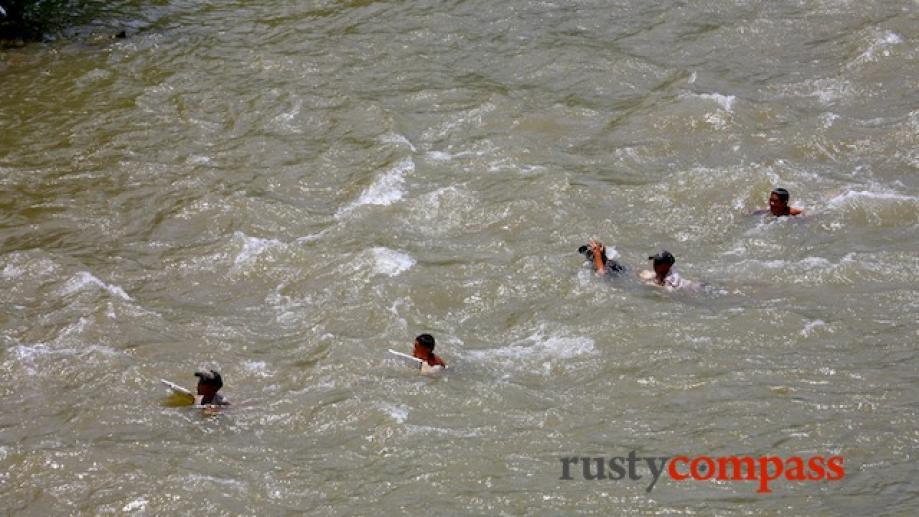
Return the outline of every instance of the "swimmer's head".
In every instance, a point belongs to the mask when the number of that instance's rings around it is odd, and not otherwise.
[[[654,265],[665,264],[671,265],[675,263],[675,258],[669,251],[663,250],[655,255],[648,257],[648,260],[652,260]]]
[[[428,351],[433,351],[435,347],[435,341],[434,337],[430,334],[425,333],[420,335],[416,337],[415,342],[416,347],[419,346],[424,349]]]
[[[653,261],[653,268],[659,280],[666,276],[674,263],[675,263],[675,258],[669,251],[663,250],[656,255],[647,257],[649,260]]]
[[[772,194],[775,194],[779,200],[786,203],[789,201],[790,195],[788,191],[784,188],[776,188],[772,190],[770,198]]]
[[[211,369],[208,370],[203,369],[196,371],[194,375],[199,378],[197,386],[197,393],[200,395],[213,395],[222,388],[223,384],[221,374],[215,370]]]
[[[789,209],[788,207],[788,203],[790,196],[788,191],[783,188],[776,188],[770,193],[769,200],[769,208],[773,215],[779,216],[786,215]]]

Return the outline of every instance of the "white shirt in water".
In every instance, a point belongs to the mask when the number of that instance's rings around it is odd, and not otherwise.
[[[421,373],[425,375],[437,374],[445,370],[444,366],[439,365],[429,366],[426,362],[422,362],[421,367]]]
[[[664,280],[664,286],[673,289],[677,289],[686,288],[690,287],[690,282],[683,279],[679,273],[672,269],[671,269],[665,277]]]
[[[207,403],[208,404],[203,403],[203,395],[195,395],[195,406],[208,407],[224,406],[228,406],[229,402],[225,400],[221,394],[215,394],[211,402]]]
[[[653,271],[645,270],[640,273],[640,278],[650,285],[667,288],[668,290],[687,289],[694,289],[699,285],[694,282],[682,278],[680,274],[671,268],[667,275],[666,275],[662,284],[656,283],[656,275]]]
[[[421,373],[426,375],[439,373],[445,369],[444,367],[440,365],[430,366],[423,360],[407,354],[390,349],[388,349],[388,352],[406,361],[406,363],[414,367],[420,368]]]

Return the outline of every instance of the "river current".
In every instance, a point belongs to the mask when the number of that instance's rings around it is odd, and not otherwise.
[[[919,349],[919,174],[919,3],[912,1],[481,1],[399,2],[394,1],[112,1],[65,37],[0,52],[0,515],[358,514],[911,515],[919,514]],[[626,457],[633,450],[640,456],[842,456],[844,479],[813,481],[774,480],[765,494],[754,481],[678,481],[664,474],[649,493],[647,480],[562,478],[562,457]],[[234,407],[217,416],[171,403],[161,377],[193,388],[196,367],[219,368]],[[661,248],[672,252],[683,277],[709,284],[702,293],[667,292],[640,284],[634,275]],[[427,378],[387,356],[387,347],[409,352],[415,334],[432,332],[450,373]],[[612,281],[593,276],[575,250],[593,236],[608,244],[629,271]],[[775,186],[787,188],[804,218],[752,216]]]

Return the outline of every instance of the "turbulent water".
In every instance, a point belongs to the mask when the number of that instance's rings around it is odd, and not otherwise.
[[[487,2],[163,1],[112,2],[70,37],[0,52],[0,514],[92,514],[534,514],[913,515],[919,512],[919,349],[919,253],[919,3],[912,1]],[[771,493],[757,493],[757,482],[662,480],[648,493],[646,481],[561,479],[561,457],[623,457],[633,450],[640,456],[843,456],[846,476],[839,481],[773,481]],[[192,387],[198,366],[219,368],[235,408],[215,417],[170,403],[160,377]],[[641,285],[633,275],[660,249],[670,250],[683,277],[710,285],[703,293],[669,293]],[[409,352],[414,335],[430,331],[452,372],[442,378],[425,378],[386,356],[387,347]],[[592,236],[610,244],[630,273],[612,282],[593,276],[575,250]],[[788,189],[807,217],[787,221],[750,215],[777,185]],[[128,39],[107,38],[125,28]]]

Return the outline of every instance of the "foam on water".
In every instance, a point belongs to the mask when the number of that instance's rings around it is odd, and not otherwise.
[[[317,233],[304,236],[295,239],[294,243],[301,244],[308,243],[317,241],[325,234],[327,230],[323,230]]]
[[[387,206],[401,199],[404,194],[405,175],[415,170],[415,164],[411,158],[406,158],[382,175],[363,192],[357,200],[336,212],[336,218],[340,218],[356,208],[365,205],[378,205]]]
[[[266,362],[264,361],[244,360],[241,365],[244,369],[260,377],[270,377],[271,375]]]
[[[82,333],[90,324],[90,320],[84,317],[80,317],[77,322],[68,325],[63,329],[59,335],[59,337],[65,337]]]
[[[854,266],[858,266],[859,261],[853,252],[840,258],[837,263],[822,257],[811,256],[798,260],[789,260],[777,259],[773,260],[753,259],[744,260],[725,267],[726,271],[744,278],[745,281],[762,277],[760,275],[794,283],[823,283],[831,281],[850,281]]]
[[[807,322],[801,331],[800,330],[800,335],[806,337],[813,333],[815,329],[820,328],[826,327],[826,323],[822,320],[818,319]]]
[[[240,265],[253,259],[265,251],[271,248],[285,246],[284,242],[274,239],[263,239],[255,237],[250,237],[239,231],[234,232],[234,238],[244,241],[243,242],[243,248],[234,260],[234,265]]]
[[[853,86],[849,81],[843,80],[824,79],[811,82],[813,90],[806,95],[816,97],[824,104],[830,105],[839,100],[849,97],[853,94]]]
[[[741,264],[749,263],[756,264],[769,269],[782,269],[782,268],[798,266],[804,269],[809,269],[825,267],[829,267],[833,265],[830,261],[824,258],[811,256],[796,262],[783,260],[758,260],[754,259],[743,261]]]
[[[595,343],[593,339],[585,336],[567,336],[556,333],[547,336],[543,334],[543,329],[540,330],[524,339],[519,343],[499,348],[468,351],[468,356],[472,359],[479,361],[485,361],[503,364],[510,363],[515,364],[521,361],[546,361],[570,359],[583,355],[593,353],[595,349]]]
[[[617,259],[620,257],[620,253],[615,247],[611,245],[607,245],[606,248],[606,255],[608,259]]]
[[[191,482],[198,484],[214,484],[235,489],[236,490],[242,492],[246,487],[246,483],[234,479],[220,478],[212,476],[197,474],[190,474],[184,477]]]
[[[387,415],[398,423],[404,423],[407,419],[409,414],[409,410],[407,406],[384,403],[379,406]]]
[[[115,296],[127,301],[133,300],[122,288],[117,285],[105,283],[87,271],[82,271],[77,273],[67,281],[63,288],[62,295],[69,295],[79,291],[87,287],[92,286],[98,287]]]
[[[486,151],[460,151],[455,153],[451,153],[446,151],[430,151],[425,155],[430,159],[436,161],[449,161],[458,158],[469,156],[483,156]]]
[[[779,259],[773,260],[747,259],[729,267],[740,270],[745,272],[749,272],[753,269],[784,270],[791,272],[827,271],[856,262],[855,255],[851,253],[842,257],[839,261],[835,263],[823,257],[810,256],[796,261]]]
[[[890,57],[890,47],[897,45],[903,42],[902,37],[898,34],[891,31],[887,31],[882,34],[877,35],[871,40],[867,49],[855,59],[854,64],[866,62],[876,61],[879,55],[882,57]]]
[[[295,298],[291,296],[283,294],[282,291],[286,284],[282,283],[265,297],[265,304],[275,309],[276,313],[276,322],[285,324],[296,322],[306,313],[301,309],[305,307],[312,301],[308,293],[305,298]]]
[[[54,348],[44,343],[39,343],[34,345],[17,345],[10,348],[9,351],[15,363],[22,366],[31,375],[35,375],[38,371],[35,367],[37,362],[53,357],[75,357],[84,358],[98,354],[103,357],[113,357],[119,355],[119,352],[109,347],[101,345],[91,345],[81,348]],[[59,368],[59,359],[54,360],[55,369]]]
[[[477,107],[467,110],[437,127],[424,132],[425,139],[438,139],[444,137],[467,124],[473,124],[477,126],[481,126],[484,120],[484,116],[496,109],[496,105],[490,102],[487,102]]]
[[[480,225],[487,224],[488,220],[483,215],[481,200],[463,186],[451,185],[423,194],[417,198],[419,202],[411,204],[408,208],[410,214],[409,221],[416,230],[424,234],[441,236],[449,234],[469,225]]]
[[[698,94],[698,97],[716,102],[724,111],[728,112],[732,112],[732,108],[735,101],[736,97],[732,95],[724,95],[717,93],[713,93],[711,94]]]
[[[13,264],[7,264],[0,273],[0,277],[1,276],[6,279],[15,279],[23,274],[23,270]]]
[[[820,117],[823,122],[823,127],[828,128],[832,126],[834,122],[840,118],[837,114],[831,112],[827,112],[823,114]]]
[[[858,200],[896,201],[913,202],[919,201],[917,197],[899,194],[891,192],[886,192],[858,191],[848,190],[844,193],[836,196],[828,200],[828,204],[836,206]]]
[[[192,154],[186,159],[186,163],[193,165],[207,165],[213,161],[210,157],[202,155]]]
[[[585,261],[581,268],[577,273],[577,284],[580,289],[592,289],[596,282],[597,278],[589,263]]]
[[[384,247],[373,247],[369,251],[373,261],[373,269],[376,274],[383,274],[389,276],[396,276],[416,265],[416,260],[407,254]]]
[[[446,436],[467,438],[481,436],[482,432],[478,430],[466,431],[419,425],[405,425],[405,432],[408,434],[416,434],[427,435],[436,434]]]
[[[396,133],[390,133],[384,136],[380,139],[386,143],[392,143],[407,146],[412,152],[416,152],[415,146],[403,135]]]
[[[122,509],[123,512],[134,512],[136,511],[141,512],[145,510],[148,503],[146,498],[141,497],[136,499],[135,499],[124,506]]]
[[[302,129],[294,124],[292,123],[300,113],[304,102],[300,99],[297,99],[291,109],[281,113],[274,118],[274,123],[281,129],[295,133],[302,133]]]
[[[389,307],[388,310],[393,316],[393,317],[399,324],[402,329],[407,329],[408,325],[407,321],[400,315],[399,311],[399,307],[405,304],[404,300],[395,299]]]
[[[449,153],[441,151],[431,151],[426,155],[431,159],[437,161],[449,161],[456,155],[452,155]]]

